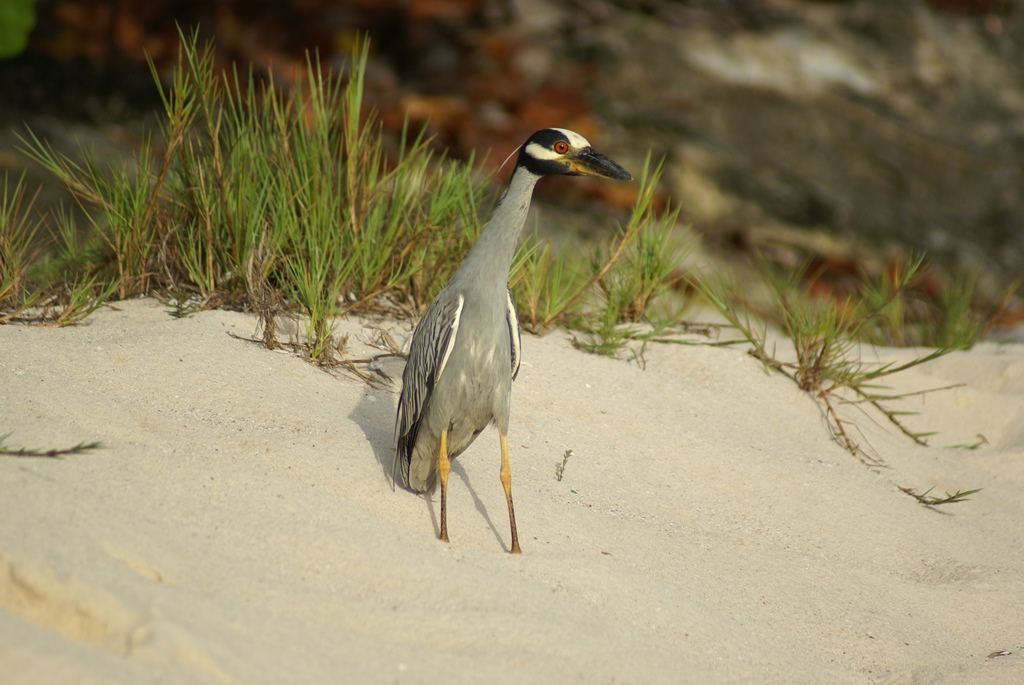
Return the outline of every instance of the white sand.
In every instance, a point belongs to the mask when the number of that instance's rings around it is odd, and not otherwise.
[[[0,327],[0,430],[10,446],[58,447],[99,439],[106,449],[61,460],[0,457],[0,680],[5,683],[1024,683],[1024,345],[983,345],[894,378],[898,391],[964,382],[967,386],[903,402],[923,413],[907,421],[916,430],[938,430],[930,448],[916,446],[876,417],[852,415],[890,469],[868,470],[828,438],[819,407],[785,378],[767,375],[741,348],[650,346],[646,366],[579,353],[559,334],[524,338],[524,365],[514,389],[510,444],[522,556],[510,556],[496,435],[491,428],[454,464],[449,511],[450,546],[435,540],[437,503],[389,485],[396,389],[375,390],[348,376],[333,377],[297,359],[227,335],[252,336],[253,317],[213,311],[176,321],[156,302],[144,299],[100,311],[80,328]],[[896,485],[940,491],[983,487],[971,501],[930,510],[897,490]],[[349,321],[355,355],[370,333]],[[560,483],[554,469],[568,448],[574,451]],[[990,443],[972,451],[944,446],[976,442],[980,432]],[[907,351],[882,351],[886,358],[906,358]]]

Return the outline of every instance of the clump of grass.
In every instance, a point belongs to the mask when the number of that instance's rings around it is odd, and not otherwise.
[[[657,214],[652,205],[654,190],[663,172],[663,160],[651,171],[649,156],[641,175],[639,193],[630,218],[614,248],[600,246],[595,250],[592,262],[593,277],[597,283],[601,307],[608,314],[609,320],[618,323],[636,323],[645,320],[654,300],[665,291],[671,274],[679,267],[694,244],[675,231],[679,210],[670,207]]]
[[[535,334],[541,334],[563,321],[586,287],[585,264],[576,251],[566,251],[555,254],[549,245],[534,234],[527,237],[522,243],[513,266],[511,281],[516,294],[516,305],[523,328]]]
[[[595,294],[572,324],[581,333],[573,342],[578,348],[601,354],[616,355],[631,340],[640,340],[644,343],[678,321],[682,313],[682,307],[661,316],[654,314],[655,304],[667,291],[673,276],[696,243],[687,232],[680,232],[677,227],[679,209],[668,206],[661,212],[656,212],[653,205],[654,193],[663,171],[664,160],[652,167],[649,155],[641,173],[639,193],[628,222],[613,245],[596,247],[591,260],[591,281],[596,285]],[[642,351],[633,355],[643,364]]]
[[[154,274],[154,257],[161,242],[150,219],[160,195],[161,185],[147,183],[152,163],[149,144],[145,142],[130,160],[103,169],[99,166],[91,149],[83,147],[81,163],[57,152],[29,130],[28,136],[22,139],[27,153],[65,184],[76,201],[86,210],[92,224],[94,244],[87,250],[76,251],[79,257],[92,257],[91,263],[69,265],[84,271],[98,273],[106,282],[114,283],[119,298],[149,292]],[[58,216],[60,234],[69,235],[74,229],[73,224],[69,226],[70,212]]]
[[[928,347],[954,349],[968,349],[979,339],[989,317],[982,306],[975,306],[974,299],[978,278],[976,273],[939,275],[931,270],[924,255],[919,254],[889,264],[884,274],[874,278],[860,277],[858,297],[861,310],[866,313],[864,326],[856,331],[857,339],[871,344],[904,347]]]
[[[649,154],[640,177],[638,194],[629,218],[610,244],[596,246],[587,258],[576,252],[553,253],[549,246],[540,244],[535,238],[526,242],[514,272],[513,281],[517,288],[517,301],[524,328],[535,333],[542,333],[556,325],[563,325],[580,333],[573,343],[579,348],[595,353],[613,355],[619,352],[628,342],[642,335],[639,322],[651,324],[657,329],[665,324],[649,320],[652,304],[667,288],[670,278],[693,245],[693,241],[676,231],[678,209],[668,208],[661,212],[656,211],[654,204],[655,191],[663,171],[663,161],[652,167]]]
[[[768,368],[790,377],[798,387],[822,403],[829,428],[834,438],[853,455],[866,463],[879,466],[881,460],[855,439],[851,422],[839,412],[840,405],[869,406],[880,412],[905,435],[924,446],[931,433],[910,431],[900,420],[908,412],[892,409],[890,404],[913,394],[886,394],[880,382],[887,377],[972,345],[977,329],[964,329],[946,345],[926,352],[906,363],[873,364],[863,361],[860,352],[862,342],[876,340],[879,330],[891,330],[905,309],[910,288],[923,271],[924,256],[916,256],[897,265],[879,281],[865,283],[866,296],[850,295],[840,300],[812,296],[806,283],[801,283],[801,270],[783,271],[763,258],[758,260],[767,290],[766,318],[780,326],[782,334],[792,342],[795,361],[783,361],[769,345],[766,324],[754,325],[747,310],[741,310],[740,287],[724,280],[702,279],[695,284],[706,299],[741,335],[753,347],[749,352]]]
[[[32,249],[41,222],[29,220],[29,213],[36,196],[26,197],[22,176],[11,188],[9,179],[5,176],[0,203],[0,323],[15,320],[27,310],[37,305],[42,293],[30,283],[29,273],[37,257]]]
[[[82,250],[73,219],[69,213],[58,212],[58,232],[56,240],[55,254],[44,254],[41,248],[40,230],[44,221],[34,210],[35,195],[27,196],[22,177],[12,185],[5,176],[0,193],[0,323],[33,322],[67,325],[78,322],[95,310],[113,290],[96,275],[67,266],[78,261]]]
[[[58,270],[74,274],[64,282],[89,275],[112,287],[118,298],[159,293],[172,300],[178,316],[208,307],[233,306],[255,311],[260,318],[266,345],[276,345],[275,317],[287,313],[300,313],[303,332],[299,341],[310,361],[332,364],[339,346],[333,335],[334,318],[351,311],[397,303],[430,301],[480,229],[477,213],[483,186],[470,165],[437,158],[423,137],[403,133],[397,158],[388,158],[380,121],[361,104],[368,45],[359,44],[343,77],[324,73],[315,57],[309,60],[304,80],[285,91],[252,76],[224,75],[215,70],[211,47],[199,48],[195,35],[183,41],[172,86],[166,89],[157,81],[164,107],[162,152],[154,157],[148,142],[131,162],[102,169],[87,149],[80,163],[58,153],[30,132],[23,140],[27,152],[62,181],[91,217],[94,239],[87,248],[70,248]],[[65,216],[61,234],[72,235]]]
[[[199,134],[185,146],[172,189],[175,205],[184,208],[184,234],[175,243],[188,283],[198,287],[203,300],[213,299],[219,289],[247,298],[246,305],[259,313],[266,343],[273,344],[274,318],[283,311],[298,309],[304,314],[303,344],[310,359],[323,365],[334,362],[338,345],[333,333],[335,317],[374,303],[381,295],[401,291],[428,299],[436,293],[435,279],[419,284],[426,292],[415,292],[410,282],[424,263],[451,263],[436,256],[459,233],[448,231],[451,226],[468,226],[470,235],[479,231],[475,210],[482,187],[472,182],[467,164],[437,163],[423,137],[402,137],[398,159],[387,160],[381,127],[374,114],[362,109],[363,75],[369,48],[364,42],[354,54],[345,80],[323,73],[317,61],[310,59],[305,80],[284,94],[270,83],[258,86],[250,73],[244,89],[236,73],[232,98],[218,88],[208,53],[184,49],[189,78],[177,84],[168,111],[179,109],[173,102],[195,99]]]

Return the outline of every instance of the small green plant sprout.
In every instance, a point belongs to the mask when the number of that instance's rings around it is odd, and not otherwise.
[[[972,443],[959,444],[947,446],[947,449],[958,449],[975,450],[990,443],[985,436],[980,433],[976,435],[979,441]]]
[[[66,456],[77,455],[102,448],[102,444],[98,442],[83,442],[68,448],[53,448],[49,449],[29,448],[24,447],[16,449],[7,446],[6,441],[10,434],[0,435],[0,456],[48,458],[62,458]]]
[[[921,504],[931,507],[942,505],[968,501],[969,496],[981,491],[981,488],[964,491],[957,490],[955,494],[945,493],[944,497],[929,496],[929,494],[935,487],[930,488],[923,493],[918,493],[912,488],[897,486],[901,491],[917,500]]]
[[[573,449],[566,449],[562,457],[562,460],[560,464],[556,464],[555,473],[557,481],[561,482],[564,474],[565,469],[569,460],[573,454]]]

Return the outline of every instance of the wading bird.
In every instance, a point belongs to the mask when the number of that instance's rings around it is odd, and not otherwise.
[[[448,542],[446,507],[450,462],[467,448],[488,424],[495,423],[499,434],[501,457],[500,477],[506,497],[511,530],[511,553],[520,553],[513,504],[507,442],[510,408],[511,385],[520,367],[520,341],[519,322],[508,286],[511,264],[537,182],[547,175],[593,176],[628,181],[633,177],[614,161],[594,150],[585,138],[570,130],[553,128],[537,131],[522,145],[506,191],[478,239],[445,288],[438,294],[415,329],[403,377],[403,385],[397,409],[395,470],[400,466],[406,485],[415,492],[433,491],[439,476],[441,486],[439,539]]]

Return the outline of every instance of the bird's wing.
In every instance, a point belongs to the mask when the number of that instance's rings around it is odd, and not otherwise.
[[[507,322],[509,330],[511,345],[511,368],[513,381],[516,379],[521,363],[521,334],[519,321],[512,294],[510,289],[507,289]]]
[[[401,465],[403,477],[407,484],[409,469],[420,421],[430,396],[448,361],[454,347],[465,300],[460,293],[455,297],[438,297],[430,306],[414,332],[403,377],[403,385],[397,408],[396,431],[397,454],[394,469]],[[393,468],[393,482],[395,473]]]

